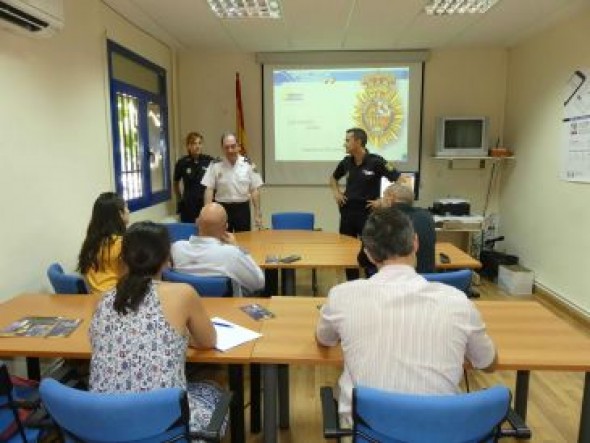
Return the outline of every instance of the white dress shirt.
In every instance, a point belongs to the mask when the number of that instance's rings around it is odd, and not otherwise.
[[[255,263],[251,256],[235,245],[226,244],[213,237],[191,236],[189,240],[181,240],[174,243],[171,250],[174,270],[195,275],[210,276],[217,276],[222,275],[231,278],[234,288],[234,296],[247,295],[262,289],[265,284],[264,274],[260,267]]]
[[[202,185],[215,190],[215,201],[225,203],[241,203],[249,201],[251,192],[263,185],[261,177],[254,169],[253,165],[244,156],[239,156],[233,165],[226,159],[211,162],[201,182]]]
[[[339,383],[339,411],[343,421],[350,424],[352,389],[354,385],[362,385],[395,392],[433,394],[452,394],[458,392],[458,385],[462,377],[464,360],[468,359],[475,368],[485,368],[493,362],[495,351],[493,343],[486,333],[485,326],[476,308],[463,292],[444,284],[428,282],[411,267],[404,265],[391,265],[384,267],[370,279],[347,282],[330,289],[327,303],[322,307],[317,328],[317,341],[328,346],[336,346],[339,341],[343,350],[345,365]]]

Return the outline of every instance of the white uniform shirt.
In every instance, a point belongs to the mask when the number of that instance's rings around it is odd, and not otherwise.
[[[264,274],[260,267],[256,264],[249,254],[245,253],[237,246],[226,244],[215,238],[211,237],[191,236],[189,240],[179,240],[172,245],[171,252],[174,268],[177,271],[196,275],[209,276],[226,276],[232,279],[234,296],[252,293],[263,288],[265,284]]]
[[[395,392],[433,394],[456,394],[463,372],[463,365],[465,357],[477,368],[485,368],[491,364],[496,353],[493,343],[486,333],[484,324],[476,308],[463,292],[446,285],[428,282],[411,267],[403,265],[391,265],[384,267],[369,280],[358,280],[338,285],[330,290],[327,303],[322,307],[317,330],[318,342],[332,347],[340,342],[344,354],[345,366],[339,382],[339,410],[342,419],[350,424],[352,389],[354,385],[362,385]]]
[[[215,200],[224,203],[239,203],[248,201],[252,191],[263,185],[261,177],[254,169],[251,163],[242,156],[238,156],[234,166],[225,158],[219,161],[213,161],[210,165],[202,179],[201,184],[209,188],[215,189]]]

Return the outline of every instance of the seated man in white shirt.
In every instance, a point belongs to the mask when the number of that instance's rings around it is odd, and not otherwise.
[[[496,361],[496,351],[478,311],[472,302],[460,291],[444,284],[428,282],[414,270],[418,241],[409,217],[396,208],[382,208],[374,211],[368,218],[361,237],[368,257],[379,269],[370,279],[350,281],[333,287],[329,293],[327,303],[322,307],[316,333],[317,341],[323,346],[342,346],[345,363],[339,382],[339,409],[342,425],[351,425],[352,387],[357,384],[395,392],[431,394],[451,394],[459,392],[458,386],[463,374],[463,365],[466,360],[475,368],[492,371]]]
[[[176,241],[172,246],[171,252],[174,271],[204,276],[224,275],[232,279],[234,296],[249,295],[264,288],[265,281],[263,272],[248,253],[238,247],[234,235],[227,231],[227,214],[223,206],[217,203],[210,203],[205,205],[196,221],[198,228],[198,236],[191,236],[189,240]]]

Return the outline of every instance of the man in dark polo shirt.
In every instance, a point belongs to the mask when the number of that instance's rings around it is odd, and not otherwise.
[[[381,178],[385,177],[390,181],[396,181],[400,174],[379,155],[369,153],[366,148],[367,138],[366,132],[360,128],[352,128],[346,131],[345,147],[347,155],[338,164],[330,179],[330,184],[334,197],[340,208],[340,222],[339,233],[357,238],[361,233],[367,218],[371,210],[379,200]],[[346,269],[347,280],[351,280],[359,277],[358,269]],[[338,181],[346,175],[346,185],[343,193],[340,188]]]

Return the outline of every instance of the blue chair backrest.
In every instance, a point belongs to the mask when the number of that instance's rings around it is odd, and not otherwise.
[[[495,386],[485,390],[469,393],[453,395],[426,395],[393,393],[366,387],[356,387],[353,392],[353,414],[356,443],[377,441],[384,443],[410,442],[415,443],[473,443],[485,441],[494,441],[498,426],[504,420],[508,413],[511,396],[509,389],[503,386]]]
[[[462,291],[466,294],[468,294],[471,285],[472,275],[472,271],[468,269],[453,271],[434,273],[430,273],[420,274],[427,280],[433,282],[440,282],[456,288]]]
[[[283,212],[281,213],[274,213],[271,217],[271,221],[272,229],[279,230],[314,230],[314,214],[307,212]]]
[[[197,229],[195,223],[183,223],[177,222],[179,223],[162,223],[167,229],[170,237],[171,243],[173,243],[179,240],[188,240],[191,235],[197,235]]]
[[[66,386],[51,378],[45,378],[39,388],[41,399],[49,414],[66,435],[79,441],[98,443],[117,442],[149,442],[186,441],[188,434],[189,412],[186,394],[181,388],[166,388],[138,393],[123,393],[111,394],[83,391]]]
[[[229,277],[221,276],[201,276],[178,272],[170,269],[165,269],[162,274],[162,279],[166,281],[186,283],[192,286],[201,296],[208,297],[225,297],[232,296],[232,282]]]
[[[61,265],[57,263],[53,263],[48,267],[47,274],[48,278],[56,294],[84,294],[88,293],[84,280],[81,276],[73,274],[65,274]]]

